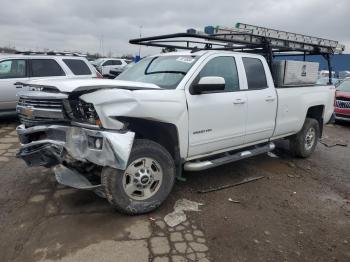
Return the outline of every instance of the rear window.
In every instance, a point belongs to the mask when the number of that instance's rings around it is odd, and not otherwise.
[[[265,71],[262,63],[260,59],[253,58],[249,58],[245,57],[243,60],[245,70],[248,83],[248,89],[263,89],[268,87],[266,77]]]
[[[73,73],[75,75],[91,75],[91,71],[90,70],[86,63],[82,60],[78,59],[63,59],[63,61],[69,68]]]
[[[34,77],[41,77],[60,76],[65,76],[65,73],[56,61],[52,59],[32,59],[31,62],[31,76]]]

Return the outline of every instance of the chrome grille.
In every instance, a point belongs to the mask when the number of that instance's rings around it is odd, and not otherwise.
[[[345,109],[350,108],[350,101],[336,100],[335,105],[337,108],[343,108]]]
[[[45,100],[31,99],[19,98],[18,105],[23,106],[37,108],[57,109],[63,110],[63,105],[62,100]]]
[[[54,123],[66,121],[63,102],[66,96],[62,94],[56,94],[41,92],[28,91],[19,94],[19,98],[17,106],[17,112],[22,123],[28,126],[32,126],[40,124]]]

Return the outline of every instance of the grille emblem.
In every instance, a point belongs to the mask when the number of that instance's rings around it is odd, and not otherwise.
[[[24,108],[22,112],[25,116],[30,117],[30,118],[33,117],[33,111],[35,111],[31,108]]]

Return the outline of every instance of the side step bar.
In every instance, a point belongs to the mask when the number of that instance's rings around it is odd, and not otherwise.
[[[270,143],[259,146],[257,146],[251,149],[238,152],[231,154],[229,154],[219,158],[211,160],[207,160],[191,162],[186,162],[184,165],[184,170],[189,171],[199,171],[207,169],[221,165],[233,162],[254,156],[272,151],[275,147],[274,143],[270,142]]]

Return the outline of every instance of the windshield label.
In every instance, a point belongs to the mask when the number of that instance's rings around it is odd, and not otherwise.
[[[191,57],[178,57],[176,60],[180,62],[189,63],[189,64],[193,63],[193,62],[195,59]]]

